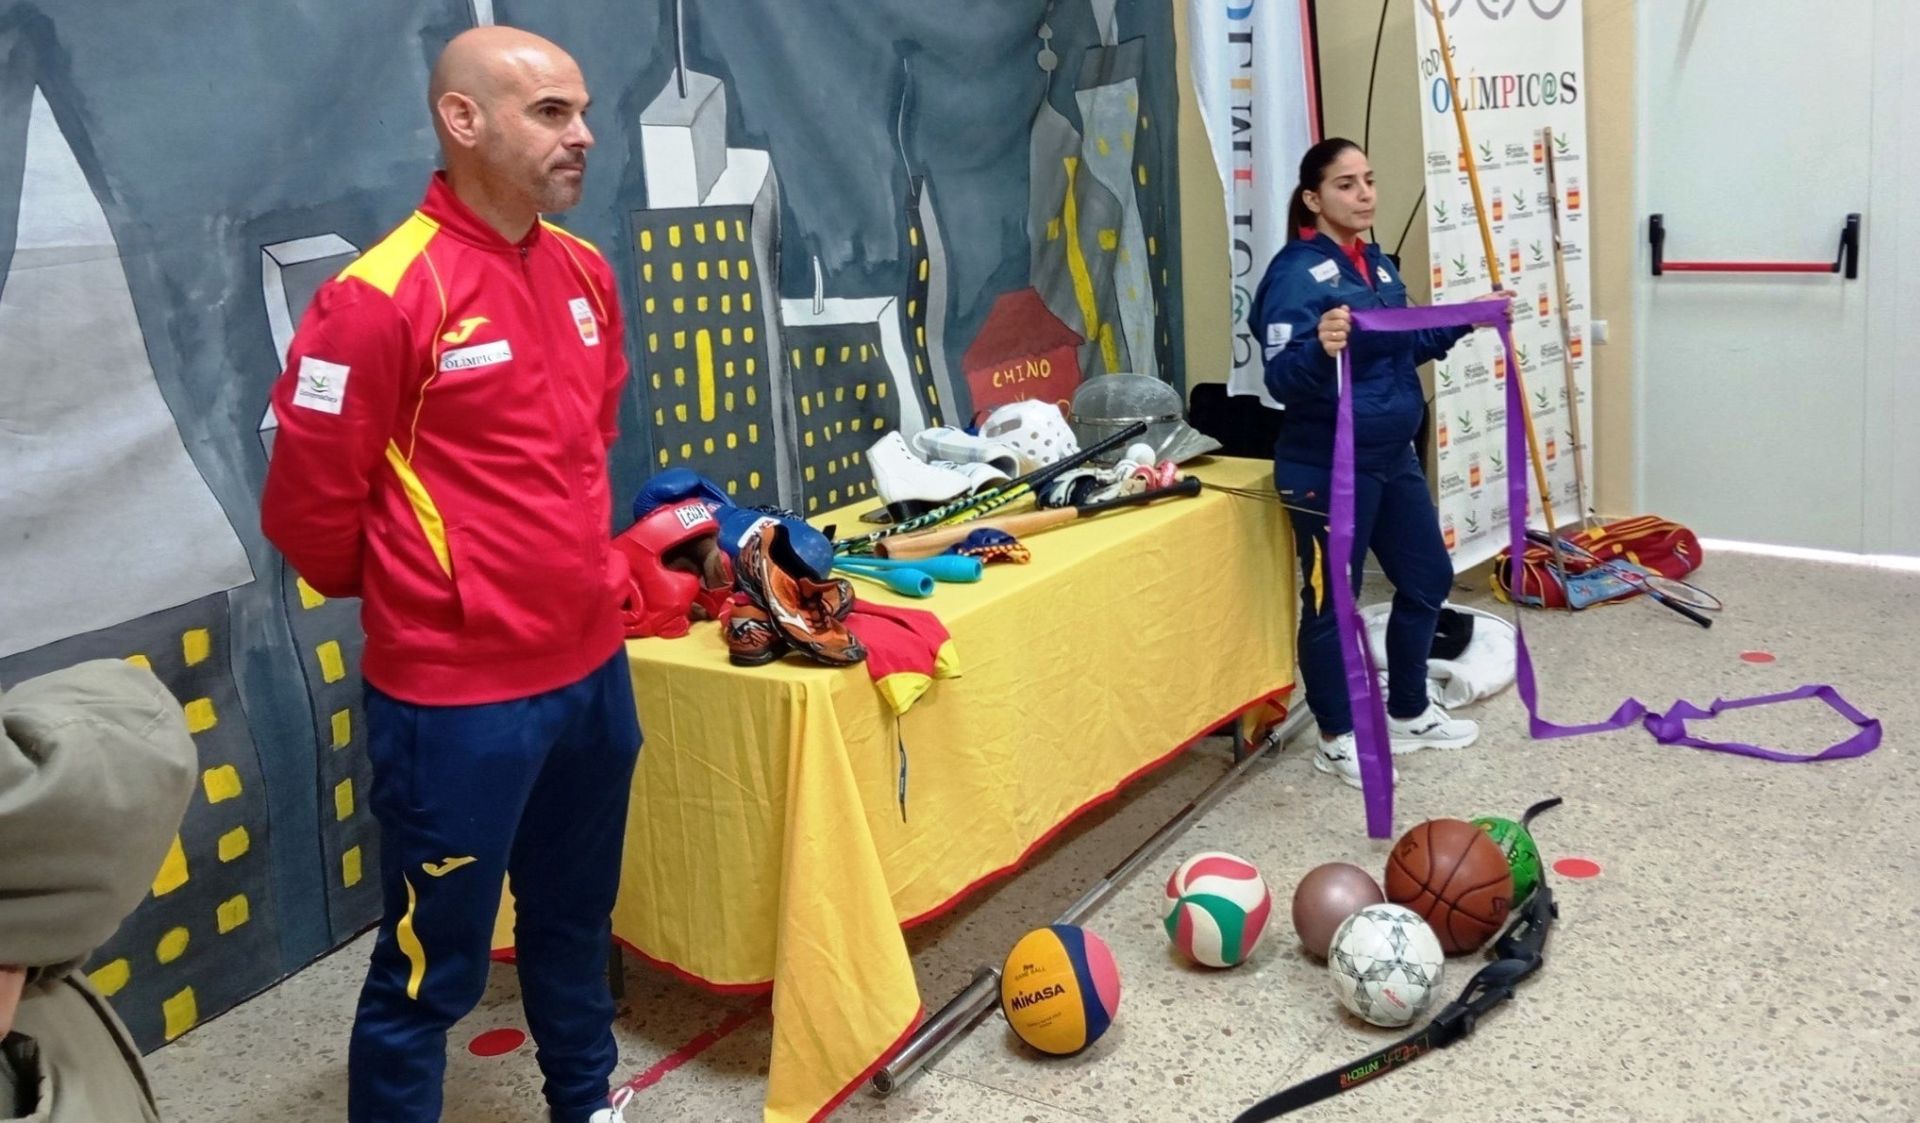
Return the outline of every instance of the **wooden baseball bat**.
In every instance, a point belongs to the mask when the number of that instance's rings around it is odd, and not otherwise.
[[[1199,477],[1190,477],[1170,486],[1079,506],[1055,508],[986,518],[964,524],[890,538],[876,544],[885,557],[907,559],[932,557],[961,542],[978,529],[996,529],[1016,537],[1027,537],[1061,525],[1117,508],[1142,505],[1161,499],[1196,496],[1202,491]]]

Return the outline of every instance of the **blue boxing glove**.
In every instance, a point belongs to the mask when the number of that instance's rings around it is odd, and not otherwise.
[[[650,478],[637,494],[632,505],[632,515],[636,523],[659,506],[691,498],[700,498],[722,507],[731,507],[732,503],[725,491],[713,482],[687,468],[670,468]]]

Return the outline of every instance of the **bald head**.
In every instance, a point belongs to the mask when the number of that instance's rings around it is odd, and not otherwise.
[[[457,192],[478,210],[485,203],[532,216],[564,210],[578,202],[586,152],[594,142],[583,118],[589,99],[579,66],[563,49],[543,37],[512,27],[484,26],[461,32],[442,51],[429,80],[429,95],[435,131]],[[521,226],[517,217],[508,225]]]
[[[454,92],[485,102],[518,84],[554,79],[569,79],[573,84],[584,86],[577,64],[562,48],[541,36],[515,28],[500,26],[481,26],[464,31],[451,40],[434,65],[429,84],[429,103],[437,109],[446,93]]]
[[[554,41],[514,27],[472,27],[448,41],[426,84],[426,99],[434,111],[434,130],[445,138],[444,103],[448,93],[478,103],[482,109],[491,109],[505,96],[539,88],[579,88],[583,103],[587,85],[580,75],[580,65]]]

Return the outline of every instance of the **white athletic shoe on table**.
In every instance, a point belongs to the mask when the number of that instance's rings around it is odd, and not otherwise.
[[[1313,762],[1317,770],[1333,775],[1351,787],[1358,789],[1363,788],[1357,751],[1357,742],[1354,734],[1350,732],[1339,735],[1330,742],[1315,733],[1312,737],[1315,747]],[[1394,782],[1399,780],[1396,768],[1393,773]]]
[[[1451,716],[1437,704],[1430,701],[1426,710],[1418,717],[1402,720],[1388,715],[1387,724],[1392,753],[1403,755],[1425,748],[1457,749],[1471,746],[1478,738],[1479,728],[1476,722]]]

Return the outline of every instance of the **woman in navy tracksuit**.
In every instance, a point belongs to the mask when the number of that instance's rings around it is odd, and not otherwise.
[[[1327,570],[1327,519],[1337,403],[1335,355],[1352,346],[1356,487],[1352,588],[1359,593],[1366,550],[1370,547],[1396,590],[1387,634],[1389,733],[1395,755],[1427,747],[1465,748],[1479,735],[1476,723],[1447,715],[1427,695],[1427,662],[1438,618],[1452,580],[1452,568],[1414,443],[1425,405],[1417,365],[1444,356],[1469,328],[1352,335],[1350,310],[1407,306],[1406,287],[1378,246],[1360,238],[1373,221],[1373,176],[1364,153],[1351,141],[1334,137],[1312,147],[1303,158],[1288,221],[1296,236],[1274,257],[1256,293],[1251,326],[1263,346],[1265,388],[1284,407],[1275,452],[1275,484],[1288,508],[1303,575],[1298,655],[1307,701],[1321,731],[1315,767],[1360,787],[1352,717]]]

